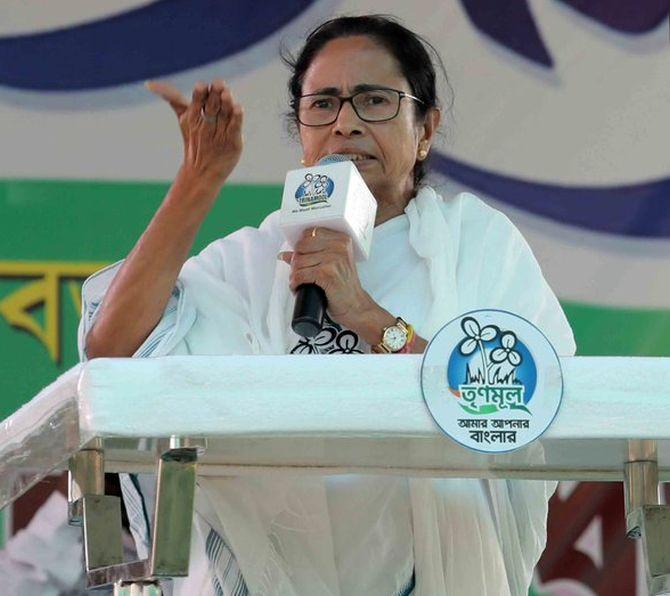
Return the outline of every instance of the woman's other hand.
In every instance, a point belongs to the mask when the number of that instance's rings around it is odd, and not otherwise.
[[[341,325],[356,332],[362,331],[360,322],[376,309],[382,310],[361,286],[355,263],[353,242],[347,234],[325,228],[313,228],[305,231],[293,250],[279,253],[278,258],[292,266],[289,281],[291,290],[295,292],[298,286],[304,284],[315,283],[323,289],[327,297],[329,314],[332,319]]]
[[[239,161],[243,147],[242,127],[243,117],[242,107],[237,103],[223,80],[215,80],[209,85],[199,82],[195,85],[190,103],[173,85],[158,81],[149,81],[146,85],[148,89],[166,101],[171,107],[177,116],[184,143],[184,155],[181,173],[188,178],[211,187],[216,195]]]
[[[292,251],[283,251],[278,254],[278,258],[291,266],[289,282],[292,291],[302,284],[316,283],[325,291],[328,303],[327,307],[330,318],[344,327],[356,333],[371,346],[381,342],[383,329],[396,323],[396,317],[383,308],[362,288],[355,263],[353,242],[347,234],[325,228],[318,227],[306,230]],[[416,336],[413,348],[413,353],[423,353],[427,344],[423,338]]]

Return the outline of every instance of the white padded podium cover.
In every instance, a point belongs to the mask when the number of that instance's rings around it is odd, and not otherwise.
[[[86,365],[79,383],[82,432],[89,437],[128,437],[206,436],[210,439],[200,473],[211,474],[290,470],[300,472],[385,472],[415,475],[504,476],[559,478],[620,479],[628,451],[628,439],[662,439],[670,437],[670,359],[640,358],[562,358],[565,389],[562,405],[556,420],[537,445],[509,454],[490,456],[473,453],[454,443],[437,427],[424,404],[420,387],[421,356],[301,356],[170,357],[152,360],[98,360]],[[117,450],[109,465],[116,467],[139,465],[149,460],[124,448]],[[666,443],[659,444],[661,473],[667,473],[670,462]]]
[[[466,450],[445,436],[430,417],[420,390],[421,356],[330,355],[326,356],[179,356],[151,359],[97,359],[70,370],[0,426],[0,504],[6,504],[48,472],[65,465],[67,458],[92,440],[103,438],[108,470],[125,471],[154,470],[156,451],[170,436],[208,438],[199,474],[291,473],[390,473],[417,476],[466,476],[620,480],[631,439],[657,439],[660,477],[670,478],[670,358],[562,358],[565,390],[562,405],[552,426],[536,443],[511,454],[484,455]]]
[[[80,380],[82,430],[97,433],[141,437],[146,436],[148,419],[155,437],[177,434],[205,436],[276,434],[281,435],[334,433],[339,434],[373,433],[382,434],[431,434],[434,424],[423,402],[420,385],[421,356],[400,356],[391,360],[388,356],[315,355],[309,356],[242,356],[210,357],[175,356],[156,359],[122,359],[93,361],[84,370]]]
[[[82,370],[78,386],[82,431],[93,435],[139,437],[178,434],[218,435],[272,433],[277,434],[366,433],[432,436],[440,434],[423,401],[420,384],[421,355],[397,355],[391,358],[385,355],[313,355],[308,358],[301,356],[176,356],[154,359],[100,359],[91,361]],[[630,438],[633,430],[636,438],[656,438],[670,435],[670,358],[567,357],[560,360],[564,375],[564,398],[557,418],[545,437],[555,438]]]

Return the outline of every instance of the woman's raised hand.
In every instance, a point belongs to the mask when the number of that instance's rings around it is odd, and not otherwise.
[[[243,114],[242,106],[235,102],[229,89],[223,80],[215,80],[209,85],[199,82],[195,85],[190,103],[172,84],[158,81],[150,81],[146,83],[148,89],[168,102],[177,116],[184,143],[184,157],[182,169],[186,175],[213,187],[217,193],[240,159],[243,146],[242,130]]]

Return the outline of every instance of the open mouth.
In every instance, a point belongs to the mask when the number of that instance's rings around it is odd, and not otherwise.
[[[377,160],[373,156],[366,154],[345,154],[352,161],[358,164],[367,163]]]

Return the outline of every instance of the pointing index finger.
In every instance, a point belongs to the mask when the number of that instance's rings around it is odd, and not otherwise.
[[[180,114],[188,108],[189,102],[178,89],[169,83],[162,81],[155,81],[151,80],[145,82],[145,86],[148,90],[162,98],[169,103],[176,112]]]

